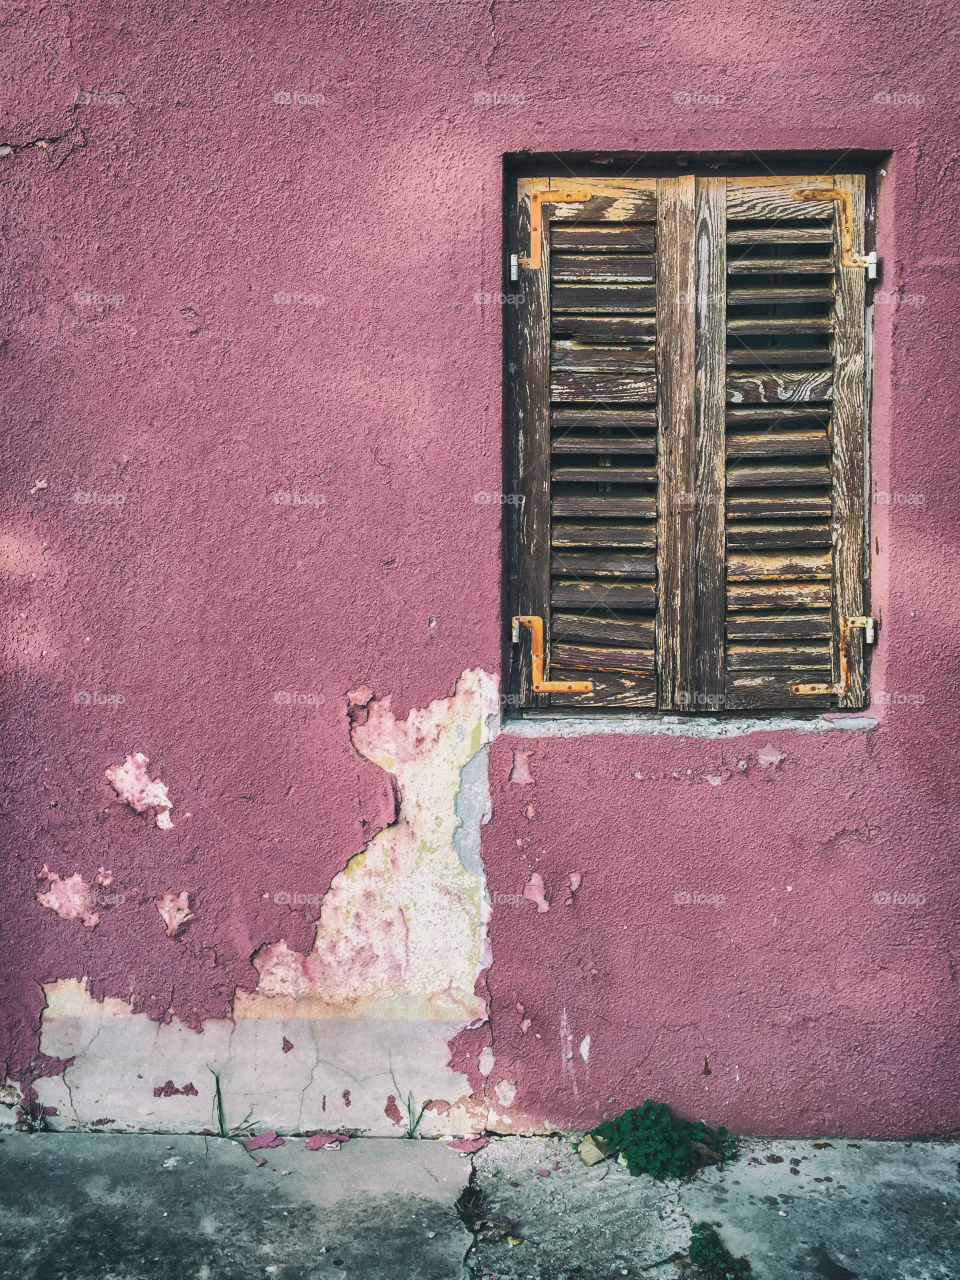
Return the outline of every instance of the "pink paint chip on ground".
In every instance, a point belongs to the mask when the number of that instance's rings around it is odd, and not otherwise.
[[[337,1150],[350,1139],[350,1135],[341,1133],[321,1133],[308,1137],[305,1144],[307,1150],[329,1149]]]
[[[485,1137],[477,1137],[475,1138],[464,1138],[452,1140],[447,1144],[450,1148],[463,1154],[473,1154],[483,1149],[488,1145],[489,1139]]]
[[[277,1134],[276,1131],[270,1130],[258,1135],[245,1139],[243,1144],[248,1152],[250,1152],[261,1149],[279,1147],[285,1145],[284,1139]]]

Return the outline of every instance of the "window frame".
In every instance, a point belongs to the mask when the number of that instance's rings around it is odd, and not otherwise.
[[[526,588],[524,602],[519,599],[520,578],[532,581],[530,539],[524,536],[531,522],[549,530],[549,480],[531,487],[524,462],[534,450],[549,459],[549,406],[531,419],[522,367],[532,359],[549,366],[550,306],[546,273],[520,269],[518,282],[510,278],[510,255],[521,257],[529,252],[530,201],[523,198],[534,179],[536,183],[612,189],[618,182],[606,157],[551,158],[550,165],[527,156],[508,167],[504,186],[506,238],[504,293],[510,298],[533,288],[529,304],[538,310],[539,351],[525,351],[520,306],[504,306],[504,586],[504,666],[508,717],[548,712],[553,718],[636,715],[651,719],[683,715],[821,715],[823,710],[858,709],[868,704],[865,634],[861,629],[850,631],[851,694],[831,697],[827,707],[804,705],[760,705],[731,701],[725,693],[714,699],[678,701],[675,674],[664,661],[671,632],[664,619],[665,599],[661,596],[665,526],[674,512],[665,510],[662,478],[657,487],[657,582],[655,679],[658,705],[591,706],[531,692],[530,632],[522,627],[517,644],[511,622],[521,610],[546,616],[542,600]],[[843,269],[836,277],[844,308],[858,307],[862,322],[859,371],[861,394],[848,397],[860,416],[852,464],[860,479],[847,517],[847,537],[834,544],[830,583],[832,627],[833,681],[840,679],[837,638],[840,615],[864,615],[869,594],[869,471],[872,327],[872,308],[863,270]],[[660,191],[694,182],[696,198],[671,215],[686,219],[688,259],[694,258],[698,220],[717,215],[709,200],[699,194],[729,179],[788,182],[828,176],[841,157],[757,157],[754,164],[716,155],[696,157],[669,157],[641,165],[633,158],[618,156],[612,166],[631,178],[661,183]],[[685,428],[679,447],[694,452],[693,467],[697,467],[695,444],[704,431],[717,431],[716,413],[712,422],[704,422],[704,401],[699,392],[704,380],[726,379],[725,361],[697,367],[688,349],[684,360],[688,380],[692,376],[698,392],[694,404],[683,406]],[[718,655],[722,661],[723,646],[704,643],[702,621],[715,637],[718,616],[722,626],[723,610],[697,610],[698,633],[681,638],[688,648],[684,660],[698,669],[698,689],[708,688],[711,674],[723,684],[723,674],[716,671]],[[854,199],[862,201],[860,252],[869,247],[873,238],[877,157],[868,162],[846,155],[841,170],[855,178]],[[708,509],[701,513],[701,535],[692,540],[696,556],[724,527],[722,506],[719,525]],[[726,578],[708,577],[701,568],[694,575],[695,590],[704,598],[726,590]],[[672,322],[669,301],[657,291],[657,347],[661,349],[663,326]],[[836,359],[833,366],[834,384],[849,380],[853,364]],[[657,200],[658,241],[670,218]],[[854,546],[848,533],[851,520],[859,530]],[[832,471],[831,510],[839,487]],[[725,450],[714,447],[712,457],[726,460]],[[658,445],[663,446],[663,420],[658,423]],[[658,392],[658,420],[664,393]],[[848,422],[844,447],[848,449],[850,435]],[[723,264],[713,263],[709,270],[723,270]],[[851,503],[849,486],[842,499]],[[839,236],[839,217],[832,220]],[[835,403],[830,413],[832,422],[837,412]],[[840,313],[835,301],[831,315]]]

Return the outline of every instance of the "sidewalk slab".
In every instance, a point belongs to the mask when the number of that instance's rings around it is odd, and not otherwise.
[[[830,1141],[829,1146],[806,1141],[745,1141],[735,1162],[702,1171],[692,1181],[657,1183],[645,1176],[636,1177],[612,1160],[587,1168],[573,1152],[570,1138],[495,1139],[474,1158],[476,1188],[485,1195],[489,1220],[514,1223],[510,1232],[524,1243],[512,1246],[503,1231],[481,1234],[467,1261],[475,1277],[497,1276],[501,1280],[614,1280],[624,1276],[669,1280],[682,1276],[679,1262],[687,1250],[694,1221],[712,1222],[731,1253],[752,1262],[752,1280],[958,1280],[960,1276],[960,1143]]]
[[[236,1141],[191,1136],[8,1132],[0,1143],[0,1276],[25,1280],[203,1280],[328,1280],[393,1280],[421,1275],[426,1280],[462,1280],[464,1255],[471,1242],[453,1207],[470,1174],[470,1163],[442,1142],[376,1138],[348,1142],[339,1150],[306,1151],[303,1138],[249,1154]]]

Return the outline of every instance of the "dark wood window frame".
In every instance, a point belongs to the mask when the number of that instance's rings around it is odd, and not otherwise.
[[[588,710],[663,713],[819,712],[867,705],[866,612],[869,552],[865,483],[868,467],[868,286],[863,261],[872,175],[867,167],[794,164],[779,173],[740,170],[722,160],[618,178],[589,166],[556,165],[507,177],[507,250],[520,261],[505,310],[506,373],[505,510],[507,620],[525,619],[505,636],[511,709],[580,713]],[[534,690],[533,618],[543,618],[543,673],[553,691]],[[568,682],[593,686],[587,692],[556,689]]]

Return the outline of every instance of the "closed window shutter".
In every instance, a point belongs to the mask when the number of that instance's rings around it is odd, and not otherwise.
[[[863,251],[864,183],[861,176],[728,179],[683,177],[609,182],[557,179],[520,182],[518,241],[529,248],[511,336],[518,487],[516,593],[518,613],[544,619],[545,677],[554,683],[591,681],[590,692],[533,692],[529,633],[522,633],[512,690],[524,706],[658,707],[665,710],[795,709],[864,706],[863,631],[844,622],[862,614],[864,578],[864,270],[842,264]]]
[[[863,266],[844,266],[844,209],[837,195],[848,194],[847,256],[863,256],[864,182],[862,175],[731,180],[727,183],[726,578],[726,705],[731,708],[813,709],[864,706],[866,701],[862,630],[842,620],[864,614],[865,274]],[[793,686],[836,687],[833,692],[795,694]]]
[[[655,671],[657,465],[656,288],[656,182],[648,179],[595,184],[556,178],[550,191],[521,188],[519,242],[531,246],[531,264],[522,271],[522,303],[518,310],[517,414],[520,425],[520,546],[519,613],[544,618],[549,678],[555,682],[591,682],[590,693],[556,692],[541,698],[531,690],[529,655],[519,665],[517,687],[524,705],[630,707],[657,706]],[[521,636],[525,654],[531,637]]]

